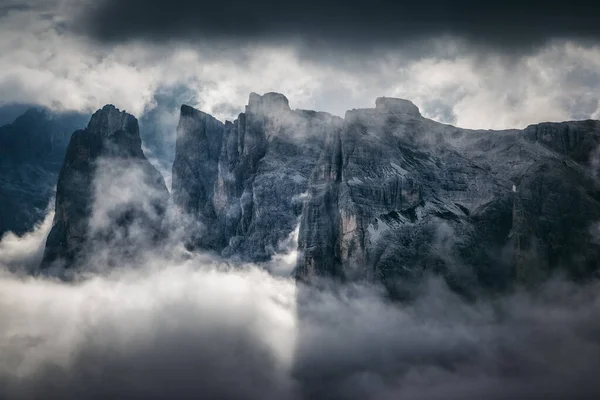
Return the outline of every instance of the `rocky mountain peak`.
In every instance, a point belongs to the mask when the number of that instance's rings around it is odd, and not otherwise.
[[[188,105],[181,105],[180,119],[177,128],[177,142],[176,147],[193,145],[197,145],[200,139],[203,143],[202,147],[195,149],[203,154],[207,152],[214,158],[218,158],[220,152],[220,148],[223,132],[224,124],[212,116]]]
[[[14,123],[18,125],[23,125],[31,122],[32,121],[36,122],[48,120],[49,118],[49,113],[46,109],[34,107],[30,108],[23,114],[16,119]]]
[[[348,123],[360,122],[362,124],[373,125],[377,125],[391,118],[391,120],[402,123],[411,121],[420,120],[422,117],[418,108],[415,104],[408,100],[398,98],[384,97],[380,97],[376,99],[375,108],[353,109],[347,111],[344,119]]]
[[[184,104],[182,106],[181,104],[180,115],[182,117],[187,117],[196,115],[201,112],[191,106]]]
[[[91,132],[101,135],[103,137],[108,137],[119,131],[125,131],[131,134],[139,135],[138,121],[135,117],[125,111],[121,111],[113,105],[108,104],[93,114],[87,128]]]
[[[380,97],[376,99],[376,110],[383,112],[390,112],[398,114],[402,114],[408,116],[420,117],[421,116],[420,112],[418,108],[415,104],[408,100],[398,98],[384,97]]]
[[[182,109],[178,130],[175,160],[173,164],[172,198],[177,210],[176,216],[183,215],[182,221],[176,221],[177,226],[184,227],[187,247],[216,251],[226,258],[231,256],[250,261],[267,261],[293,233],[297,226],[309,180],[325,143],[342,121],[325,113],[303,110],[291,110],[287,98],[278,92],[261,95],[251,93],[245,113],[241,113],[235,121],[224,124],[205,114],[190,108]]]
[[[189,117],[196,119],[209,118],[213,119],[215,118],[211,115],[206,113],[186,104],[182,104],[181,107],[180,118]]]
[[[283,112],[290,111],[289,100],[283,94],[272,92],[266,93],[262,96],[254,92],[249,95],[248,105],[246,108],[246,113],[265,114],[275,114],[279,112]]]
[[[47,239],[42,264],[43,270],[61,267],[69,268],[90,257],[98,246],[110,248],[111,252],[106,261],[112,265],[136,254],[146,245],[153,243],[158,236],[169,194],[162,176],[146,158],[142,150],[137,118],[111,105],[107,105],[94,113],[86,129],[74,132],[71,136],[62,167],[58,178],[53,226]]]

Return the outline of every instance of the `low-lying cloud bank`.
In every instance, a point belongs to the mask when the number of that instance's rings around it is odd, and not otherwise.
[[[0,244],[2,251],[0,282],[0,399],[207,398],[238,399],[492,399],[537,398],[552,399],[597,398],[600,394],[600,286],[596,283],[580,286],[556,280],[533,292],[518,292],[504,297],[467,303],[449,291],[440,281],[432,278],[421,296],[408,305],[387,302],[380,287],[360,285],[337,286],[328,282],[313,287],[299,286],[291,279],[272,276],[256,265],[229,266],[205,255],[149,253],[145,260],[113,270],[80,277],[68,283],[47,277],[32,277],[10,272],[29,250],[31,256],[37,251],[31,238],[43,236],[45,225],[23,239],[7,236]]]
[[[37,268],[42,260],[46,238],[52,226],[52,222],[54,217],[54,211],[49,211],[41,223],[30,232],[22,236],[18,236],[12,232],[8,232],[4,236],[0,237],[0,267],[9,271],[21,274],[25,274],[30,272]]]

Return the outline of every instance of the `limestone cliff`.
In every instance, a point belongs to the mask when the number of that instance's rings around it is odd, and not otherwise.
[[[210,249],[220,254],[255,261],[266,261],[299,223],[297,276],[303,279],[325,275],[347,280],[383,281],[395,294],[409,296],[414,284],[430,272],[444,276],[449,285],[468,294],[480,287],[506,288],[516,280],[534,282],[560,267],[574,277],[586,276],[600,267],[600,249],[590,236],[590,225],[600,219],[600,192],[594,180],[588,155],[600,144],[600,123],[596,121],[544,123],[521,130],[483,131],[461,129],[424,118],[411,101],[383,97],[376,100],[376,108],[349,110],[344,119],[313,111],[291,110],[287,99],[281,94],[271,93],[260,96],[252,93],[245,111],[233,122],[220,123],[210,116],[186,106],[182,108],[173,178],[173,199],[180,212],[195,221],[187,242],[191,248]]]
[[[52,229],[47,239],[42,267],[61,266],[70,267],[102,254],[107,265],[123,262],[153,242],[159,233],[168,196],[168,192],[161,175],[146,159],[142,150],[137,120],[131,115],[120,111],[111,105],[107,105],[93,115],[86,129],[77,131],[71,136],[66,155],[59,175],[56,198],[55,215]]]
[[[471,131],[440,124],[422,117],[415,106],[404,100],[379,98],[374,109],[348,111],[338,139],[328,146],[313,175],[300,231],[298,275],[304,278],[325,273],[347,279],[381,280],[399,295],[404,295],[428,272],[443,275],[449,284],[459,291],[471,292],[482,285],[501,289],[518,280],[530,283],[547,276],[554,269],[561,268],[577,278],[600,268],[600,249],[593,241],[589,232],[591,223],[600,219],[600,192],[593,180],[588,157],[600,142],[600,124],[596,121],[533,125],[522,131]]]
[[[328,135],[342,120],[325,113],[290,109],[287,99],[282,94],[268,93],[262,96],[252,93],[245,111],[234,121],[223,124],[206,114],[183,105],[178,132],[176,157],[173,167],[173,200],[190,227],[188,245],[193,248],[211,249],[225,256],[235,256],[245,260],[266,261],[277,251],[281,241],[290,235],[297,226],[310,175]],[[189,223],[189,218],[198,223]]]

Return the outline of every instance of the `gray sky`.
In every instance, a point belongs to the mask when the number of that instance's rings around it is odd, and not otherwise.
[[[58,109],[92,111],[109,102],[138,116],[153,105],[155,92],[180,91],[182,86],[194,94],[194,105],[220,119],[231,119],[241,112],[250,92],[280,91],[287,96],[293,108],[318,109],[342,116],[347,109],[373,106],[375,98],[382,95],[406,98],[418,105],[425,116],[464,127],[477,128],[521,127],[538,121],[600,118],[600,45],[597,16],[589,2],[576,2],[565,8],[550,6],[536,16],[535,9],[510,2],[485,7],[461,0],[450,9],[447,2],[433,1],[426,6],[399,8],[384,1],[373,4],[374,10],[360,5],[340,11],[337,1],[327,1],[314,13],[302,12],[294,13],[265,1],[245,4],[231,0],[223,3],[233,10],[229,15],[214,5],[202,12],[191,1],[149,2],[145,8],[137,1],[126,2],[120,9],[114,1],[85,2],[70,0],[3,0],[0,4],[0,103],[35,103]],[[223,24],[208,24],[207,17],[223,15]]]

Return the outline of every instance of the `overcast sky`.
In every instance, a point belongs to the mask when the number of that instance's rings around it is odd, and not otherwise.
[[[375,0],[349,3],[339,0],[290,2],[229,0],[211,3],[182,0],[77,1],[71,0],[0,0],[0,103],[36,103],[54,108],[92,111],[109,102],[138,116],[153,105],[155,92],[181,94],[181,87],[187,88],[185,101],[221,119],[232,119],[246,104],[249,92],[284,92],[293,108],[321,109],[342,116],[347,109],[373,106],[376,97],[385,95],[411,99],[427,117],[464,127],[481,128],[522,127],[538,121],[600,118],[600,11],[593,1],[575,1],[558,3],[510,1],[496,2],[431,0],[427,2],[406,2]]]

